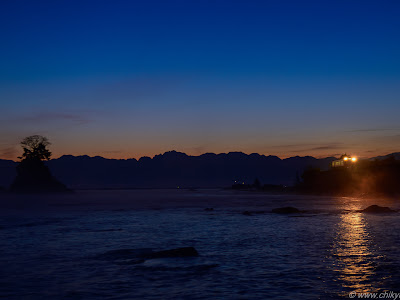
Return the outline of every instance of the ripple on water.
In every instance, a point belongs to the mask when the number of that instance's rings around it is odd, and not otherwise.
[[[400,285],[399,270],[400,259],[399,242],[400,222],[398,216],[367,215],[357,212],[371,204],[360,199],[338,198],[257,196],[247,195],[243,201],[236,195],[233,204],[229,202],[229,194],[224,195],[218,192],[218,203],[210,203],[181,207],[176,204],[170,209],[167,204],[154,205],[158,210],[142,208],[136,210],[131,208],[92,210],[75,205],[72,210],[65,211],[61,206],[51,215],[33,219],[24,215],[4,218],[0,224],[0,296],[12,299],[97,299],[102,298],[125,299],[133,298],[154,299],[174,298],[207,299],[211,298],[226,299],[286,299],[290,298],[327,299],[346,295],[351,291],[372,291],[395,290]],[[145,251],[169,249],[194,246],[201,256],[193,257],[144,259],[135,261],[132,257]],[[280,215],[268,213],[274,207],[296,206],[304,212],[298,216]],[[240,213],[247,210],[266,212],[245,217]],[[207,207],[214,207],[211,216],[209,211],[203,211]],[[195,198],[203,201],[211,195]]]

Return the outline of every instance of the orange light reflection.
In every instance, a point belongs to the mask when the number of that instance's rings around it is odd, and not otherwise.
[[[365,216],[361,213],[348,213],[341,216],[333,253],[334,257],[336,257],[336,261],[334,265],[334,271],[338,272],[338,279],[342,282],[342,286],[358,292],[371,292],[373,289],[372,285],[375,274],[374,259],[376,257],[371,237],[367,230]]]

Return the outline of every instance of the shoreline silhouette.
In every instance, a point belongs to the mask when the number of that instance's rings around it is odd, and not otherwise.
[[[310,156],[298,156],[282,159],[276,156],[233,152],[217,154],[207,153],[197,156],[192,156],[176,151],[169,151],[151,158],[147,157],[123,160],[98,157],[64,155],[56,159],[42,160],[38,158],[23,159],[20,163],[7,160],[0,160],[0,165],[4,171],[0,178],[0,191],[35,192],[65,192],[74,189],[101,189],[105,190],[130,189],[185,188],[189,189],[208,188],[230,188],[241,191],[257,191],[267,193],[364,196],[373,195],[396,195],[400,192],[395,181],[400,177],[398,153],[359,161],[356,168],[335,168],[331,167],[338,158],[332,157],[318,159]]]

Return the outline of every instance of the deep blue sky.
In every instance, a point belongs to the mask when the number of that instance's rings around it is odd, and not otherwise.
[[[18,143],[25,135],[43,134],[51,139],[55,156],[66,154],[102,155],[108,157],[141,157],[174,149],[192,154],[233,151],[256,152],[281,156],[305,155],[326,156],[349,152],[363,157],[400,151],[400,1],[3,1],[0,5],[1,42],[0,53],[0,157],[15,158],[18,153]]]

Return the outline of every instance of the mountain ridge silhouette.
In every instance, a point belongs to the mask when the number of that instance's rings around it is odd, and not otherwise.
[[[297,179],[307,167],[314,167],[327,170],[335,157],[317,158],[310,156],[295,156],[282,159],[277,156],[254,153],[246,154],[242,152],[217,153],[206,153],[196,156],[189,155],[185,153],[173,150],[150,157],[144,156],[138,159],[133,158],[125,159],[113,159],[97,156],[79,155],[81,156],[66,155],[47,161],[46,164],[54,176],[70,188],[77,189],[102,188],[147,188],[226,187],[232,185],[235,181],[251,183],[257,178],[264,184],[274,184],[293,185]],[[11,160],[0,160],[0,186],[9,187],[16,174],[15,169],[18,163]],[[379,157],[396,156],[400,155],[399,152]]]

